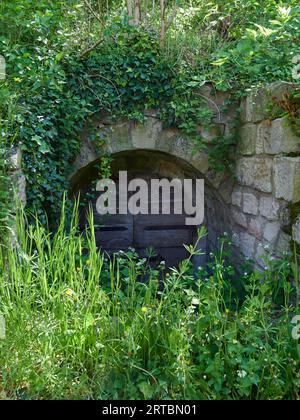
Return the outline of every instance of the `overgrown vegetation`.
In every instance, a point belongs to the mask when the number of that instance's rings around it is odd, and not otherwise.
[[[292,317],[300,311],[291,280],[298,284],[298,269],[290,257],[266,262],[268,268],[263,272],[246,272],[240,276],[238,291],[234,286],[237,275],[228,258],[228,244],[224,238],[208,267],[195,271],[190,260],[184,261],[179,269],[165,275],[163,265],[155,270],[149,268],[147,260],[139,260],[134,250],[110,260],[97,251],[92,220],[84,235],[78,234],[76,209],[70,222],[71,205],[63,200],[74,159],[80,148],[79,136],[84,124],[89,123],[95,113],[103,111],[115,117],[123,116],[142,122],[144,109],[158,108],[165,124],[179,127],[199,149],[205,147],[198,132],[198,125],[210,126],[212,115],[199,91],[207,81],[217,90],[228,91],[239,100],[251,87],[279,80],[292,81],[293,57],[300,53],[300,10],[298,1],[246,0],[140,1],[120,0],[40,0],[2,0],[0,4],[0,54],[6,59],[7,73],[5,80],[0,80],[0,223],[2,237],[7,235],[11,198],[7,159],[13,146],[19,145],[23,154],[23,171],[26,176],[29,225],[24,214],[18,216],[17,224],[20,243],[6,247],[0,237],[0,313],[5,316],[7,337],[0,341],[0,398],[22,399],[45,398],[92,399],[98,398],[159,399],[299,399],[300,380],[299,371],[300,350],[298,341],[292,337]],[[230,151],[236,139],[220,136],[214,139],[209,150],[212,165],[218,171],[230,166]],[[283,98],[279,106],[299,131],[299,91],[291,98]],[[101,170],[109,173],[110,156],[103,159]],[[101,146],[101,141],[93,132],[90,140]],[[158,280],[163,275],[165,280],[163,289]]]
[[[134,250],[121,254],[115,260],[108,260],[97,250],[92,217],[85,235],[78,235],[76,211],[71,228],[66,232],[64,215],[53,239],[39,223],[26,229],[23,216],[18,217],[20,247],[2,252],[0,258],[0,311],[6,318],[6,340],[0,340],[0,398],[23,399],[258,399],[298,399],[300,386],[299,365],[300,348],[292,334],[293,325],[291,321],[297,310],[293,304],[295,296],[290,281],[293,270],[288,260],[270,262],[269,269],[263,273],[243,273],[243,290],[238,293],[233,288],[234,269],[228,263],[228,240],[220,240],[220,251],[213,255],[208,274],[202,267],[195,273],[190,260],[183,261],[180,268],[165,276],[165,288],[161,288],[158,281],[159,272],[164,270],[163,264],[155,270],[149,268],[146,260],[139,260]],[[191,256],[198,251],[192,248]],[[200,237],[206,233],[202,229]]]
[[[113,115],[122,115],[141,120],[141,110],[151,107],[159,108],[167,123],[179,126],[199,148],[204,147],[196,128],[201,124],[209,124],[211,116],[204,99],[196,93],[205,81],[211,81],[219,90],[231,90],[238,98],[251,86],[276,80],[292,80],[292,59],[299,51],[300,12],[296,1],[278,3],[274,0],[265,0],[259,3],[253,0],[226,2],[215,0],[211,2],[193,1],[139,1],[140,11],[132,12],[134,18],[127,15],[128,2],[95,0],[41,1],[37,4],[31,0],[3,1],[0,6],[0,52],[7,61],[7,79],[1,83],[1,118],[7,120],[6,99],[13,96],[17,106],[10,120],[10,129],[5,131],[5,138],[21,144],[28,189],[28,210],[43,215],[46,209],[51,222],[57,219],[63,193],[67,187],[66,179],[79,146],[78,135],[84,123],[98,110],[108,111]],[[230,164],[229,153],[235,139],[221,137],[215,139],[209,151],[213,166],[220,171]],[[2,200],[2,208],[6,207],[5,200]]]

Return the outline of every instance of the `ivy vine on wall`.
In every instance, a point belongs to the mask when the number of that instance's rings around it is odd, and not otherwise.
[[[49,224],[54,225],[60,210],[63,194],[68,188],[68,176],[72,170],[72,163],[80,149],[80,134],[86,122],[98,111],[104,111],[114,116],[123,116],[143,122],[143,111],[153,107],[160,109],[162,117],[167,124],[176,125],[192,138],[195,138],[197,124],[202,123],[208,124],[211,114],[199,96],[193,95],[193,87],[183,80],[165,60],[156,35],[128,25],[121,25],[115,28],[102,48],[82,58],[73,55],[63,58],[57,54],[51,54],[41,63],[37,61],[30,62],[32,67],[36,66],[26,78],[26,95],[22,94],[19,98],[21,109],[15,120],[20,129],[18,140],[21,146],[23,158],[23,168],[27,181],[27,189],[28,211],[32,214],[37,214],[45,224],[47,214]],[[25,67],[27,63],[24,53],[20,65]],[[43,71],[37,69],[42,65]]]
[[[294,8],[275,7],[273,0],[266,0],[264,10],[264,25],[253,24],[259,17],[252,1],[246,2],[242,9],[238,3],[231,5],[216,4],[217,9],[201,2],[199,7],[189,7],[189,14],[182,8],[178,9],[176,27],[170,27],[164,38],[163,46],[157,30],[156,13],[137,25],[130,25],[119,0],[111,11],[105,11],[107,22],[100,20],[98,12],[90,6],[86,11],[82,6],[68,7],[65,2],[39,2],[34,11],[31,2],[23,2],[22,6],[15,7],[11,2],[2,2],[3,13],[1,17],[0,42],[1,54],[6,57],[8,78],[0,90],[1,94],[7,97],[14,96],[15,107],[12,120],[5,134],[7,144],[19,143],[23,153],[23,168],[27,181],[27,206],[29,213],[38,215],[41,220],[54,225],[60,210],[63,194],[68,188],[68,176],[72,170],[72,163],[80,149],[80,134],[86,122],[98,111],[104,111],[114,116],[123,116],[143,122],[143,110],[157,107],[165,124],[178,126],[190,139],[198,150],[205,147],[197,131],[197,125],[210,125],[211,113],[202,97],[194,93],[207,79],[216,85],[217,90],[232,90],[239,99],[249,87],[277,80],[290,80],[292,72],[292,55],[297,54],[299,47],[299,9],[296,3]],[[211,143],[208,151],[213,167],[217,170],[223,170],[230,165],[230,151],[235,139],[218,136]],[[6,193],[9,187],[3,186],[0,207],[7,211]],[[220,32],[220,25],[225,22],[236,17],[225,30]],[[18,29],[8,37],[6,28],[10,25]],[[0,163],[0,172],[3,182],[8,178]],[[246,16],[243,10],[250,13],[251,19]]]

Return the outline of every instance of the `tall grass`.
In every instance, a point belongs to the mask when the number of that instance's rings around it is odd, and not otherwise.
[[[244,295],[238,298],[231,286],[233,270],[225,261],[225,241],[221,243],[222,249],[213,257],[209,270],[200,269],[195,272],[189,259],[165,276],[165,286],[161,291],[159,279],[164,266],[154,270],[147,267],[147,260],[139,260],[133,249],[110,259],[97,250],[92,215],[84,235],[78,233],[76,207],[71,225],[67,230],[63,209],[59,229],[53,236],[37,222],[35,226],[27,226],[24,214],[19,214],[17,222],[19,239],[19,246],[1,249],[0,262],[0,311],[6,319],[6,338],[0,341],[0,398],[19,399],[173,399],[298,399],[300,395],[299,345],[292,337],[291,319],[298,311],[291,303],[291,294],[289,261],[278,261],[265,273],[243,274]],[[200,236],[206,233],[201,229]]]

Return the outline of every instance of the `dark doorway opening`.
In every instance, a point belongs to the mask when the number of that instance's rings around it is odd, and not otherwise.
[[[83,231],[87,221],[87,213],[92,206],[94,220],[96,241],[98,248],[109,253],[116,253],[121,250],[126,252],[130,248],[134,248],[141,258],[152,256],[151,261],[153,266],[164,261],[167,267],[178,266],[181,261],[189,256],[188,252],[184,246],[194,244],[197,238],[197,226],[186,226],[186,214],[174,214],[174,196],[171,192],[170,201],[171,214],[162,214],[162,197],[160,197],[160,214],[116,215],[99,215],[96,208],[96,201],[100,194],[95,191],[96,184],[99,179],[99,165],[97,162],[86,169],[77,180],[73,189],[74,194],[80,192],[83,203],[80,214],[80,224]],[[117,154],[113,157],[111,178],[117,184],[119,171],[128,171],[128,181],[135,178],[144,179],[149,186],[151,179],[181,179],[188,178],[193,180],[196,176],[191,166],[183,167],[181,160],[162,153],[140,150],[142,151],[126,152]],[[149,189],[149,210],[151,207],[150,187]]]

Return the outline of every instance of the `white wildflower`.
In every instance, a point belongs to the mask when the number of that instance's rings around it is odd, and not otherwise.
[[[243,378],[245,378],[247,376],[247,372],[243,370],[239,370],[237,371],[238,377]]]

